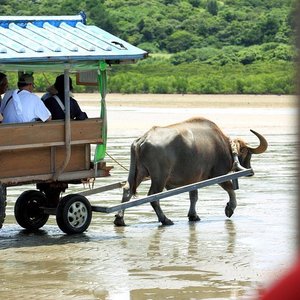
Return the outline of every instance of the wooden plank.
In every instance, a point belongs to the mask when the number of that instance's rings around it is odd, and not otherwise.
[[[38,149],[26,150],[14,150],[2,152],[0,154],[0,163],[1,167],[0,172],[0,177],[1,179],[6,177],[32,175],[41,174],[50,172],[50,162],[51,164],[50,155],[50,148],[36,148]]]
[[[85,143],[84,145],[73,145],[71,148],[71,155],[70,160],[65,170],[66,172],[73,171],[79,171],[83,170],[88,169],[91,167],[87,166],[86,161],[88,156],[88,160],[90,161],[90,147],[86,148],[86,147]],[[64,147],[57,147],[56,152],[56,168],[59,168],[63,163],[65,156],[66,151]]]
[[[48,122],[37,122],[13,124],[0,124],[0,152],[9,150],[20,149],[35,148],[64,145],[64,120],[56,120]],[[102,143],[102,120],[99,118],[91,118],[80,121],[71,121],[71,144]]]
[[[33,144],[13,145],[4,146],[0,146],[0,151],[4,151],[22,149],[40,148],[42,147],[61,146],[62,146],[66,143],[62,141],[63,142],[53,142],[47,143]],[[79,140],[75,141],[73,140],[71,141],[71,145],[84,144],[88,143],[95,144],[102,143],[102,139],[100,138],[94,138],[96,139],[83,140]]]
[[[65,147],[61,146],[56,148],[54,158],[51,148],[37,148],[21,150],[17,150],[5,151],[0,154],[0,163],[1,167],[0,172],[0,178],[26,176],[33,175],[46,174],[52,172],[63,164],[65,153]],[[90,153],[90,148],[84,144],[82,145],[73,145],[71,151],[71,158],[66,168],[66,172],[71,171],[79,171],[89,169]]]
[[[15,186],[25,184],[43,182],[51,182],[53,175],[52,173],[46,173],[48,174],[25,176],[21,176],[19,177],[15,176],[1,179],[1,183],[6,185],[9,186]],[[109,176],[109,171],[105,169],[101,169],[97,170],[97,174],[95,174],[95,170],[93,169],[89,169],[91,170],[80,171],[70,172],[66,172],[61,174],[58,179],[60,181],[66,182],[70,182],[74,180],[79,180],[88,178],[92,178],[97,177],[95,178]]]

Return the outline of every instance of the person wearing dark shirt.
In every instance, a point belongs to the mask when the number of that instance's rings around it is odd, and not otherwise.
[[[44,102],[47,108],[48,108],[52,115],[52,120],[60,119],[64,119],[65,117],[65,102],[64,79],[64,75],[62,74],[57,77],[55,82],[54,85],[55,90],[56,88],[57,94],[53,95],[45,100]],[[76,120],[83,120],[88,118],[87,114],[81,110],[77,102],[74,98],[70,97],[70,118]],[[69,78],[69,81],[70,91],[74,90],[73,89],[72,80],[73,79]]]
[[[8,87],[8,82],[6,74],[0,72],[0,104],[2,99],[1,96],[1,95],[5,93],[7,91]]]

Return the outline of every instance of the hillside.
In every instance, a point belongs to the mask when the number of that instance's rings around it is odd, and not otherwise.
[[[122,73],[115,67],[111,73],[110,89],[115,92],[174,93],[271,93],[288,94],[294,92],[293,75],[294,43],[293,39],[295,19],[293,6],[296,0],[191,0],[150,0],[146,1],[130,0],[64,0],[60,1],[40,0],[25,0],[21,2],[14,0],[2,0],[0,8],[0,15],[46,15],[77,14],[81,9],[87,14],[88,23],[96,25],[149,52],[150,58],[134,66],[121,67]]]
[[[192,48],[201,48],[206,47],[221,48],[225,46],[250,46],[273,42],[285,44],[289,44],[293,33],[292,0],[226,0],[222,1],[212,0],[160,0],[132,1],[104,1],[104,6],[115,26],[114,31],[123,38],[151,52],[165,52],[174,53],[188,50]]]

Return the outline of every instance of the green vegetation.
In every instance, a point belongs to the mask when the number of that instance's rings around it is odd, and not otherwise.
[[[0,15],[49,15],[78,14],[81,9],[86,12],[89,24],[94,24],[149,52],[149,58],[135,65],[113,66],[109,74],[109,88],[111,92],[134,93],[222,93],[290,94],[295,92],[293,60],[295,56],[294,39],[295,16],[293,12],[296,0],[179,0],[150,0],[146,1],[130,0],[30,0],[17,1],[13,0],[2,0],[0,8]],[[46,80],[38,77],[43,89]]]
[[[112,67],[109,77],[110,92],[133,93],[172,93],[217,94],[290,94],[294,93],[294,75],[292,63],[282,62],[271,62],[255,63],[247,65],[237,64],[228,64],[223,66],[217,65],[202,64],[198,62],[191,64],[180,64],[175,66],[163,60],[157,61],[146,60],[138,63],[137,65]]]

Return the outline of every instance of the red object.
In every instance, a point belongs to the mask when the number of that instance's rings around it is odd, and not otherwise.
[[[260,298],[260,300],[299,300],[300,298],[300,258],[295,265],[281,278],[267,290],[264,292]]]

